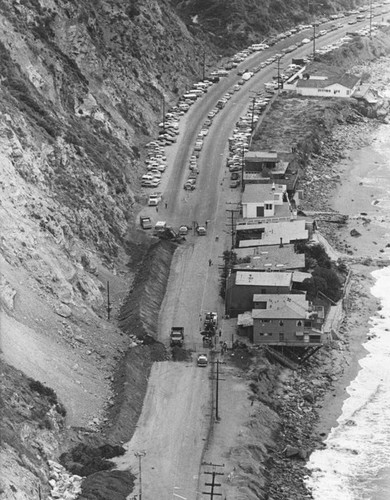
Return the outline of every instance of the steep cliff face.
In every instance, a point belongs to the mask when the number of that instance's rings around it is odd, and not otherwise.
[[[310,0],[297,0],[293,2],[287,2],[283,0],[183,0],[171,0],[187,23],[188,28],[196,34],[204,30],[221,49],[241,48],[264,38],[302,23],[311,22],[315,16],[328,15],[343,10],[352,9],[363,2],[356,0],[328,0],[324,2],[317,2]]]
[[[142,200],[139,195],[139,179],[142,165],[140,147],[153,135],[161,113],[163,97],[168,106],[197,77],[204,46],[194,39],[166,0],[123,1],[3,0],[0,4],[0,258],[1,346],[3,359],[54,390],[67,412],[65,424],[85,429],[86,434],[99,430],[106,419],[105,411],[113,406],[112,372],[128,348],[137,346],[136,342],[123,334],[108,317],[108,305],[113,319],[130,287],[135,266],[146,248],[142,237],[134,228],[134,216]],[[47,460],[55,458],[59,447],[48,442],[59,438],[42,432],[17,397],[10,408],[35,428],[48,452],[37,460],[33,453],[31,470],[25,482],[20,480],[26,466],[11,447],[31,447],[24,434],[23,425],[10,427],[10,438],[1,450],[2,476],[0,498],[38,498],[38,485],[48,492]],[[23,381],[15,380],[14,393],[30,389]],[[50,406],[40,411],[38,421],[50,417]],[[44,461],[46,473],[38,473]],[[134,238],[128,236],[132,227]]]

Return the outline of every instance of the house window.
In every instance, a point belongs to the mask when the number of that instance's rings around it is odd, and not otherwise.
[[[279,323],[280,326],[284,326],[284,324],[283,320],[280,320]]]
[[[302,331],[298,331],[295,333],[296,337],[302,338],[304,336],[304,332]]]
[[[279,341],[282,342],[284,341],[284,334],[285,333],[281,332],[279,334]]]
[[[265,206],[265,210],[272,210],[273,205],[271,204],[267,204],[266,202]]]
[[[300,320],[299,319],[296,323],[297,326],[300,327],[302,326],[302,321]]]
[[[304,327],[307,328],[311,328],[312,324],[312,322],[310,321],[305,321],[304,323]]]
[[[265,323],[271,323],[271,320],[269,319],[262,319],[262,322]]]
[[[268,333],[262,332],[264,333],[261,333],[258,335],[266,337],[267,336],[272,336],[272,333]]]

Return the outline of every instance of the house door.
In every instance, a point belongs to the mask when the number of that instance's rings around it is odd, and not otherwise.
[[[257,206],[256,209],[256,216],[259,217],[263,217],[264,215],[264,206]]]
[[[285,338],[284,339],[284,334],[285,333],[281,332],[279,334],[279,342],[284,342]]]

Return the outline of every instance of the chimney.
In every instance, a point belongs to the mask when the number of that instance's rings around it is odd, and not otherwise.
[[[282,236],[280,239],[280,248],[282,248],[283,247]]]

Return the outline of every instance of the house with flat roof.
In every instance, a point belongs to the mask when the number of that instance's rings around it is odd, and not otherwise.
[[[236,222],[236,245],[239,248],[264,246],[282,244],[290,244],[299,241],[307,241],[309,238],[310,225],[304,220],[290,220],[286,221],[271,217],[258,220],[256,219],[241,219]]]
[[[243,312],[252,309],[253,299],[253,294],[269,294],[290,293],[293,281],[291,272],[267,272],[237,271],[229,276],[226,283],[225,304],[227,314],[234,317]]]
[[[305,267],[305,253],[296,253],[292,244],[286,245],[272,245],[265,247],[260,247],[238,248],[234,250],[238,259],[243,261],[234,266],[234,270],[250,271],[251,270],[263,272],[268,271],[302,271]]]
[[[322,329],[324,321],[324,308],[321,306],[313,306],[306,298],[306,294],[297,294],[261,295],[255,294],[253,297],[253,307],[252,311],[253,327],[253,344],[283,345],[294,346],[303,346],[313,344],[321,344],[323,340]]]
[[[241,201],[243,218],[257,218],[281,216],[289,218],[292,213],[292,209],[288,200],[286,186],[285,184],[250,184],[245,186]]]

